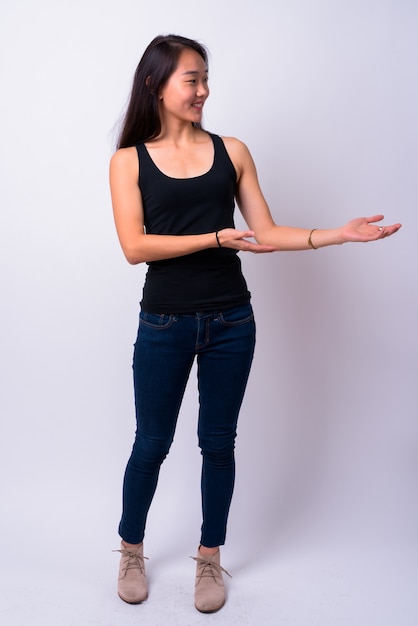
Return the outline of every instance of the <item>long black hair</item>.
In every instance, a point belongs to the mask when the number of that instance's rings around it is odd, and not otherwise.
[[[157,137],[161,131],[161,122],[159,112],[158,100],[160,90],[165,84],[176,69],[181,52],[185,49],[194,49],[208,65],[208,55],[204,46],[197,41],[176,35],[171,34],[164,36],[157,36],[147,47],[136,69],[128,105],[117,144],[117,148],[131,147],[137,143],[148,141]]]

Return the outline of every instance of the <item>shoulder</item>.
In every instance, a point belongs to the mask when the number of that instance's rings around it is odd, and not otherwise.
[[[138,176],[139,170],[139,166],[137,150],[135,146],[131,147],[118,149],[113,155],[110,161],[110,173],[116,175],[120,174]]]
[[[118,149],[112,156],[110,162],[111,166],[113,165],[117,167],[124,166],[128,166],[138,159],[136,146],[132,146],[134,147],[122,148]]]
[[[234,137],[230,137],[220,136],[229,154],[234,157],[241,160],[244,159],[251,158],[250,152],[248,148],[245,143],[238,139]]]
[[[233,163],[235,168],[240,176],[244,169],[250,164],[252,164],[252,158],[249,150],[245,143],[238,139],[234,137],[230,137],[220,136],[223,142],[230,158]]]
[[[228,150],[239,151],[248,150],[247,146],[240,140],[234,137],[220,136],[225,145]]]

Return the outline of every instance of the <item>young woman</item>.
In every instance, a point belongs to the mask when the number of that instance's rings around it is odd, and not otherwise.
[[[197,358],[199,399],[198,435],[202,456],[201,486],[203,523],[196,561],[195,607],[201,612],[220,610],[225,601],[219,546],[224,545],[228,514],[234,486],[234,445],[238,417],[252,361],[255,341],[255,326],[249,295],[237,252],[270,253],[276,251],[312,249],[349,242],[365,242],[384,238],[396,232],[401,225],[378,226],[381,215],[356,219],[339,228],[324,230],[295,228],[276,225],[260,189],[254,164],[246,146],[237,139],[217,136],[203,130],[201,124],[204,105],[209,94],[207,52],[198,42],[170,34],[155,38],[148,46],[136,70],[131,96],[118,144],[118,149],[111,159],[110,182],[116,227],[121,246],[129,264],[145,262],[149,265],[144,287],[133,365],[137,428],[135,440],[124,478],[122,517],[118,531],[122,539],[118,591],[120,597],[128,603],[141,603],[148,595],[142,545],[147,515],[156,487],[160,467],[170,448],[183,395],[193,361]],[[233,216],[235,200],[250,230],[235,230]]]

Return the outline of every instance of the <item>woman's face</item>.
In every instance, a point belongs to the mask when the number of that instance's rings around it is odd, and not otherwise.
[[[209,94],[208,81],[208,70],[204,60],[194,49],[184,49],[180,55],[177,67],[166,83],[161,89],[159,95],[160,113],[165,123],[171,121],[200,123],[202,118],[202,112],[204,104]]]

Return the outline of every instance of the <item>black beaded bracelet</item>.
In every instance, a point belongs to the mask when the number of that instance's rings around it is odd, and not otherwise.
[[[221,248],[222,247],[219,240],[218,233],[220,231],[216,231],[215,234],[217,243],[219,248]]]

